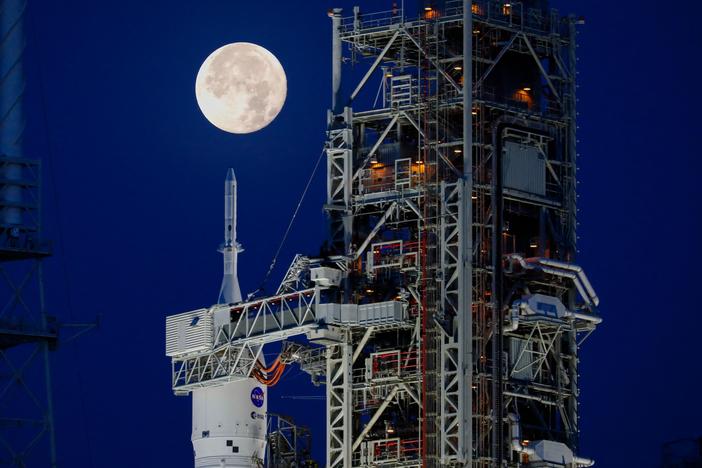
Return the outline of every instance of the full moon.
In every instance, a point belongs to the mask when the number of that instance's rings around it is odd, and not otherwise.
[[[274,55],[264,48],[255,44],[240,42],[223,46],[211,53],[201,66],[197,75],[195,87],[197,102],[204,116],[214,125],[224,131],[237,134],[244,134],[254,132],[263,128],[272,122],[281,110],[285,101],[287,90],[287,81],[283,67]]]

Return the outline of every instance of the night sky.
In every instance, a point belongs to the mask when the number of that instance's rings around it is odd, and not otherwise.
[[[62,1],[30,0],[27,63],[28,85],[26,155],[45,160],[45,235],[54,241],[55,255],[46,262],[49,311],[65,322],[91,320],[101,313],[101,328],[61,348],[52,357],[59,461],[61,467],[192,467],[190,399],[171,395],[169,361],[164,355],[164,316],[209,305],[216,300],[221,278],[221,256],[215,251],[222,239],[223,181],[228,167],[234,167],[239,183],[239,239],[246,250],[240,257],[239,275],[244,294],[258,287],[323,145],[330,90],[331,25],[325,11],[332,6],[351,8],[355,1],[248,2],[239,0]],[[660,444],[671,439],[702,435],[700,340],[700,313],[697,299],[700,229],[699,111],[701,107],[697,58],[700,48],[697,2],[557,1],[555,7],[586,17],[579,38],[580,262],[600,295],[604,324],[584,344],[581,357],[581,453],[603,467],[652,467],[658,464]],[[194,81],[199,66],[212,50],[236,40],[258,43],[276,54],[288,76],[288,97],[282,112],[270,126],[251,135],[229,135],[206,122],[195,102]],[[325,192],[324,170],[319,170],[267,290],[272,292],[295,252],[315,254],[327,231],[321,209]],[[289,414],[316,431],[315,454],[324,459],[324,408],[322,400],[282,398],[322,394],[295,370],[270,392],[269,410]],[[360,2],[367,11],[389,9],[391,0]]]

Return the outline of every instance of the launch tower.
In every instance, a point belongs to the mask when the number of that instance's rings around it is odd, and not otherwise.
[[[316,383],[326,384],[327,467],[582,467],[595,463],[579,453],[578,347],[601,321],[597,311],[599,300],[577,260],[575,46],[577,18],[560,16],[543,1],[455,1],[427,2],[412,16],[398,7],[379,13],[332,10],[332,105],[327,118],[327,210],[331,235],[319,256],[296,256],[275,296],[210,308],[212,315],[225,310],[230,321],[215,327],[199,347],[172,353],[174,390],[177,394],[245,378],[258,371],[257,359],[266,343],[282,342],[280,363],[300,365]],[[305,336],[307,340],[287,341],[293,336]]]

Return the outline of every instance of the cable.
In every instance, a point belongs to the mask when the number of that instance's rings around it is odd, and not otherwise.
[[[268,269],[259,287],[251,293],[249,293],[246,299],[248,301],[254,297],[260,292],[264,290],[265,286],[271,275],[274,269],[281,251],[285,243],[300,209],[305,197],[317,171],[325,151],[323,148],[317,160],[313,170],[308,180],[292,216],[284,234]]]

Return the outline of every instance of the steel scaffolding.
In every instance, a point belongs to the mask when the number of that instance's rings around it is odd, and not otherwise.
[[[263,344],[304,335],[314,353],[313,381],[326,383],[327,467],[591,466],[592,460],[578,456],[578,347],[600,322],[597,297],[582,269],[576,263],[575,17],[559,17],[541,1],[426,2],[414,16],[398,7],[379,13],[332,11],[332,107],[328,114],[326,210],[331,234],[318,258],[296,256],[276,296],[230,307],[232,322],[214,330],[215,340],[207,350],[179,349],[174,352],[174,391],[185,394],[194,385],[214,385],[247,375]],[[291,293],[310,298],[305,303],[282,307]],[[299,358],[303,370],[312,363]],[[318,366],[323,355],[327,367]]]

